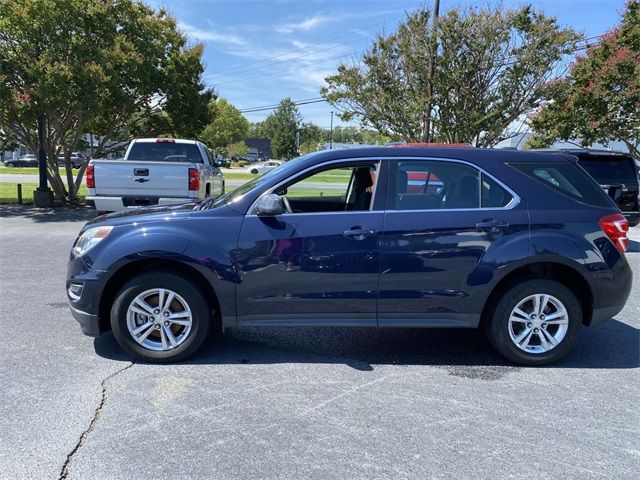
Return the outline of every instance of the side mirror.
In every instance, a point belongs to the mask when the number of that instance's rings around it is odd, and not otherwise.
[[[259,198],[254,209],[254,213],[259,216],[275,216],[280,215],[285,213],[286,211],[283,200],[279,195],[273,194],[267,194]]]

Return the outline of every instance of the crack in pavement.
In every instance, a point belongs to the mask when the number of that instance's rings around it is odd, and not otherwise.
[[[102,392],[101,395],[101,400],[95,411],[88,427],[81,434],[78,441],[74,447],[69,453],[61,469],[58,480],[64,480],[68,477],[70,465],[75,455],[84,444],[89,435],[94,429],[99,419],[106,400],[107,387],[107,383],[109,380],[133,366],[136,362],[131,362],[130,364],[114,372],[103,379],[101,383]]]

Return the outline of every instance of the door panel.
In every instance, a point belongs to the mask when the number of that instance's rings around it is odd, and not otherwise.
[[[526,207],[494,181],[468,166],[440,167],[435,164],[430,169],[423,166],[428,162],[421,162],[421,168],[410,169],[392,168],[393,176],[390,180],[381,246],[381,268],[378,319],[380,326],[476,326],[490,288],[502,263],[528,256],[529,243],[529,225]],[[480,208],[481,204],[499,206],[496,208]],[[461,204],[461,208],[442,208],[448,206]],[[428,209],[418,209],[422,205],[428,205]]]
[[[237,286],[238,325],[356,325],[375,326],[379,263],[378,232],[382,229],[383,212],[319,213],[287,214],[274,217],[247,216],[242,226],[237,253],[238,266],[241,271],[242,282]],[[366,234],[350,235],[344,233],[355,227],[366,230]]]

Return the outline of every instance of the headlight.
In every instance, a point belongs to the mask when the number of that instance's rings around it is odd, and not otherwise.
[[[77,256],[81,256],[90,250],[107,237],[113,228],[112,226],[99,227],[91,228],[82,233],[82,234],[77,240],[73,249],[73,253]]]

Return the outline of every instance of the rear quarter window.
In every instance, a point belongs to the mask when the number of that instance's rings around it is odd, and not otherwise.
[[[612,201],[605,193],[584,170],[572,163],[539,163],[511,163],[510,165],[514,168],[525,174],[537,182],[582,203],[600,207],[615,207]]]

